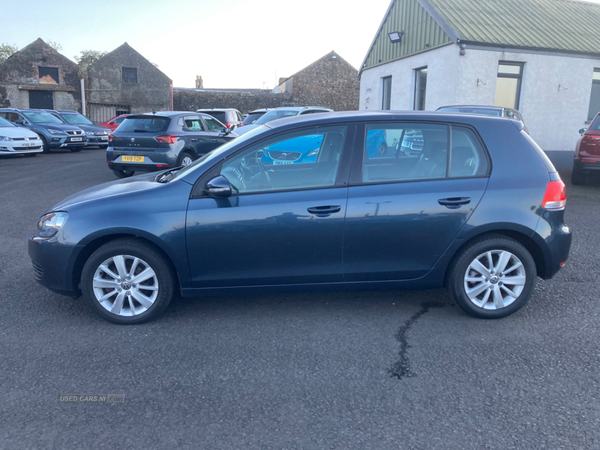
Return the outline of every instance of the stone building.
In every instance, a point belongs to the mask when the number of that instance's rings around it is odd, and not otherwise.
[[[291,94],[284,93],[280,94],[274,94],[271,90],[257,89],[232,89],[174,88],[173,96],[174,100],[174,110],[183,111],[194,111],[198,109],[225,108],[234,108],[245,114],[256,109],[265,108],[274,108],[282,106],[298,106],[293,100]]]
[[[96,122],[103,122],[120,114],[172,110],[172,82],[164,73],[125,42],[124,44],[96,61],[88,67],[86,89],[87,111],[89,118]]]
[[[358,71],[335,52],[332,51],[287,79],[281,79],[279,84],[273,92],[291,94],[294,101],[299,106],[321,106],[330,108],[336,111],[357,110],[359,105],[359,93],[360,85],[357,77]]]
[[[516,108],[520,111],[532,137],[546,152],[554,152],[553,158],[562,158],[565,150],[573,151],[581,129],[600,109],[600,5],[581,1],[547,0],[392,0],[360,69],[360,109],[433,110],[446,105],[492,105]]]
[[[25,109],[32,108],[79,110],[81,106],[80,83],[78,74],[79,68],[75,63],[55,50],[40,38],[12,55],[0,65],[0,106]]]

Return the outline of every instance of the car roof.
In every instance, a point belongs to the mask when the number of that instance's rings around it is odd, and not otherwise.
[[[508,118],[483,115],[469,114],[464,114],[453,112],[443,112],[417,111],[409,110],[407,111],[381,110],[375,111],[351,111],[333,112],[325,114],[318,114],[300,115],[287,118],[277,119],[266,123],[265,125],[270,128],[291,127],[296,124],[302,123],[308,125],[314,123],[319,125],[349,122],[380,121],[419,121],[450,122],[470,124],[475,121],[512,121],[517,128],[521,129],[522,125],[520,121]]]
[[[274,108],[274,110],[291,111],[301,111],[309,109],[316,109],[330,111],[334,111],[328,108],[317,106],[305,106],[303,107],[280,107]]]
[[[261,113],[265,113],[274,108],[263,108],[261,109],[257,109],[249,112],[248,114]]]
[[[208,108],[204,108],[196,110],[196,112],[209,111],[223,112],[224,111],[238,111],[237,109],[231,108],[214,108],[206,109]]]

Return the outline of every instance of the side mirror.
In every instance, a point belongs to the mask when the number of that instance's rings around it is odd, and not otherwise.
[[[109,120],[108,125],[114,125],[114,121],[110,121]]]
[[[232,192],[232,188],[231,184],[228,179],[223,176],[224,175],[220,175],[207,182],[205,190],[206,194],[214,198],[226,198],[231,196]]]
[[[587,128],[583,128],[579,130],[579,134],[582,135],[587,131]]]

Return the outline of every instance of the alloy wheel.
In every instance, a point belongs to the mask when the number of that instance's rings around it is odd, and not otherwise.
[[[150,265],[140,258],[128,255],[117,255],[107,259],[98,266],[94,274],[92,286],[95,297],[99,304],[109,312],[119,316],[135,316],[146,312],[154,303],[158,295],[159,288],[158,277]]]
[[[526,283],[526,270],[520,259],[511,252],[504,250],[492,250],[481,254],[472,261],[465,272],[464,281],[464,288],[468,298],[475,306],[488,310],[497,310],[507,307],[517,299],[523,291]]]
[[[181,165],[185,167],[186,166],[187,166],[193,162],[193,159],[189,156],[184,156],[184,157],[181,161]]]

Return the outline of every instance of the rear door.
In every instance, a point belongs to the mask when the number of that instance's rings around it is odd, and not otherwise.
[[[436,123],[390,123],[368,123],[359,132],[353,162],[349,192],[347,215],[344,232],[344,281],[400,280],[421,278],[430,270],[464,225],[478,204],[487,186],[489,166],[487,154],[473,129]],[[423,138],[423,150],[418,154],[407,155],[402,150],[404,140],[416,134]],[[382,152],[368,148],[374,141],[369,135],[385,133],[388,151]]]

